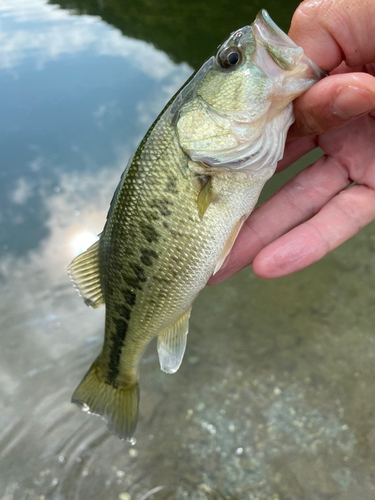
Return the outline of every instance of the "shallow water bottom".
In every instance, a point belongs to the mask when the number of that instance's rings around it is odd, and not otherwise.
[[[26,307],[21,321],[10,292],[3,321],[8,322],[1,357],[2,381],[0,456],[1,500],[85,499],[98,500],[105,497],[122,500],[232,498],[255,500],[282,499],[373,499],[375,495],[375,427],[374,368],[375,354],[373,285],[375,272],[375,239],[372,225],[321,262],[295,275],[272,281],[259,280],[248,268],[222,285],[205,289],[194,304],[186,356],[178,373],[172,376],[160,372],[154,343],[150,346],[142,361],[140,418],[135,444],[120,441],[109,433],[100,418],[85,414],[69,403],[71,394],[100,348],[103,311],[90,311],[79,301],[67,281],[57,283],[48,298],[45,290],[23,298]],[[35,306],[43,302],[39,319],[35,318]],[[34,270],[31,280],[35,285],[39,275]]]

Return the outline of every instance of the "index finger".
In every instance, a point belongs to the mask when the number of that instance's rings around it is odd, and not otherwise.
[[[210,278],[209,284],[217,284],[250,264],[259,252],[286,233],[302,223],[310,219],[326,204],[351,183],[346,169],[338,168],[337,162],[330,157],[323,156],[310,166],[303,170],[288,182],[275,194],[252,213],[245,223],[224,265],[217,274]]]
[[[344,60],[349,67],[358,66],[375,61],[375,43],[373,35],[375,28],[375,2],[371,0],[306,0],[299,5],[293,17],[289,34],[296,44],[302,47],[306,55],[324,70],[331,71],[338,66]]]

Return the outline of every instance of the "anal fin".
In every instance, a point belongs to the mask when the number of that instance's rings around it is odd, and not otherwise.
[[[231,233],[219,257],[214,270],[213,275],[217,273],[221,269],[225,262],[225,261],[229,254],[245,221],[246,221],[247,217],[246,215],[243,215],[236,224]]]
[[[99,240],[98,240],[84,252],[77,256],[68,267],[69,276],[72,280],[74,285],[88,306],[92,308],[97,308],[104,304],[104,299],[100,282],[99,259]]]
[[[165,372],[171,374],[176,372],[180,366],[185,352],[189,325],[189,320],[191,312],[191,306],[188,311],[178,318],[170,327],[159,334],[158,337],[157,347],[161,369]]]

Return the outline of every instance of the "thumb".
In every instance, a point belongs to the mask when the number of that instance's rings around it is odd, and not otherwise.
[[[316,84],[294,102],[295,121],[289,132],[288,139],[309,135],[316,135],[336,129],[364,114],[375,110],[375,77],[365,73],[346,73],[329,76]]]

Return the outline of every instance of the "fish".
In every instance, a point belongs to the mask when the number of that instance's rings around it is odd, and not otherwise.
[[[288,129],[294,120],[292,101],[324,76],[323,71],[304,55],[303,49],[295,44],[272,20],[266,11],[262,9],[253,23],[233,32],[169,102],[150,128],[129,161],[112,199],[104,228],[97,242],[73,260],[68,269],[74,285],[89,307],[106,306],[104,343],[101,352],[72,396],[72,402],[88,413],[100,415],[106,422],[110,431],[121,439],[132,439],[137,425],[139,404],[139,362],[152,338],[157,338],[157,348],[161,369],[168,374],[175,373],[180,366],[185,352],[192,304],[211,276],[222,267],[244,223],[254,207],[265,182],[273,175],[278,161],[282,158]]]

